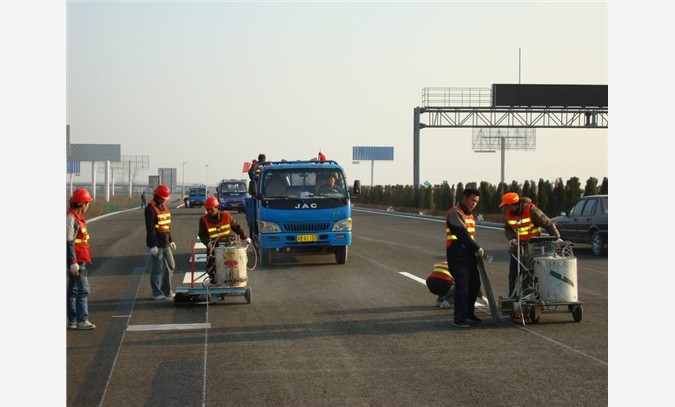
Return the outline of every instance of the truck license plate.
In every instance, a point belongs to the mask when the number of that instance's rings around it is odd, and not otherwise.
[[[318,241],[318,235],[314,234],[310,235],[297,235],[297,241],[300,242],[314,242]]]
[[[235,203],[234,203],[230,205],[233,207],[237,207],[239,205]]]

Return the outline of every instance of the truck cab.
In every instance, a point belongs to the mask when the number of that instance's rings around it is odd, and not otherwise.
[[[249,184],[250,197],[246,199],[246,217],[250,235],[256,246],[261,265],[270,265],[274,257],[287,253],[334,254],[337,264],[344,264],[348,256],[348,247],[351,243],[352,220],[351,215],[351,197],[360,193],[360,182],[355,180],[351,193],[347,186],[347,182],[343,169],[337,162],[330,160],[322,161],[294,161],[266,162],[258,164],[255,169],[260,168],[260,175]]]
[[[187,195],[184,199],[185,205],[186,208],[199,207],[203,207],[205,201],[208,196],[208,188],[204,185],[195,185],[189,187]]]
[[[236,211],[240,213],[245,211],[245,200],[249,195],[247,189],[247,181],[242,179],[222,179],[216,189],[216,194],[219,201],[219,210]]]

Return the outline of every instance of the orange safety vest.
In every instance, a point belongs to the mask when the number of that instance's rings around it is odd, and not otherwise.
[[[529,241],[530,237],[540,236],[541,234],[540,228],[534,225],[530,215],[532,207],[537,207],[531,202],[524,205],[523,212],[521,215],[512,214],[509,209],[506,210],[505,215],[507,220],[507,224],[519,235],[519,241],[524,242]]]
[[[451,274],[449,270],[447,261],[442,261],[434,263],[433,269],[428,278],[438,278],[442,280],[452,282],[454,283],[454,279]]]
[[[457,206],[453,206],[450,210],[455,209],[460,213],[463,218],[465,226],[468,232],[472,239],[474,239],[475,233],[475,218],[472,214],[470,215],[465,214],[463,210]],[[457,240],[457,236],[452,233],[449,224],[447,215],[446,218],[446,247],[450,247],[453,241]]]
[[[209,235],[209,240],[214,240],[222,236],[230,235],[231,231],[231,225],[230,227],[231,220],[229,212],[221,212],[221,219],[216,223],[211,223],[208,218],[207,214],[201,216],[201,218],[204,222],[207,228]]]
[[[170,231],[171,215],[169,211],[168,206],[164,203],[164,209],[160,210],[157,205],[155,200],[152,200],[149,204],[155,212],[157,216],[157,223],[155,224],[155,228],[157,232],[164,232],[168,233]]]
[[[88,241],[90,237],[87,231],[86,226],[86,220],[78,213],[72,210],[71,209],[70,213],[74,218],[78,224],[78,229],[74,241],[74,246],[76,258],[78,263],[87,262],[91,263],[92,261],[89,244]]]

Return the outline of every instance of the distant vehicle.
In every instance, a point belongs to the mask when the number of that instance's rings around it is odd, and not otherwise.
[[[556,225],[560,233],[563,240],[567,240],[575,243],[590,243],[593,255],[599,256],[603,254],[608,245],[608,195],[588,195],[580,198],[565,212],[551,219]]]
[[[208,196],[208,188],[204,185],[197,185],[188,187],[188,194],[184,199],[186,208],[199,207],[203,207],[205,201]]]
[[[228,179],[221,180],[216,189],[216,195],[219,201],[219,210],[226,210],[233,211],[235,210],[240,213],[245,211],[245,199],[249,197],[247,189],[247,180]]]

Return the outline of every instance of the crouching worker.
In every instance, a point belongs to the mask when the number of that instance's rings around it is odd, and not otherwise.
[[[435,263],[434,263],[432,271],[426,279],[426,283],[427,287],[431,293],[437,295],[437,299],[436,306],[440,308],[449,309],[454,309],[454,299],[455,283],[448,267],[447,261],[440,261]],[[488,301],[483,292],[482,287],[480,288],[477,300],[484,305],[488,305]]]
[[[426,283],[427,287],[431,293],[437,295],[436,307],[443,308],[449,309],[454,308],[454,279],[449,271],[447,261],[440,261],[435,263],[434,263],[432,271],[426,279]]]
[[[207,214],[200,216],[198,236],[200,240],[207,248],[208,257],[206,268],[210,281],[214,281],[215,273],[215,258],[214,254],[217,242],[221,240],[227,239],[232,236],[232,232],[236,233],[242,240],[251,245],[251,239],[247,237],[245,232],[240,224],[232,217],[228,211],[218,211],[219,201],[215,196],[211,196],[206,199],[204,206]]]

